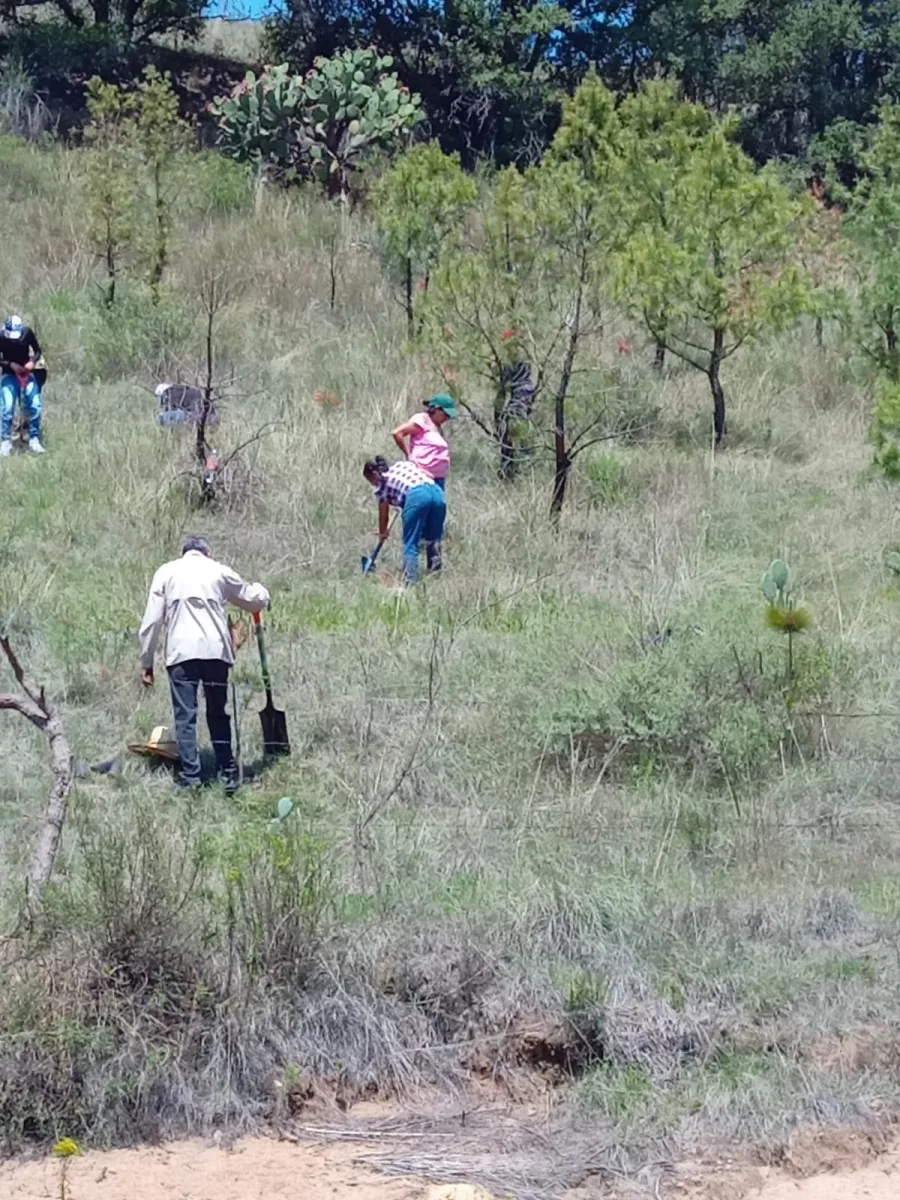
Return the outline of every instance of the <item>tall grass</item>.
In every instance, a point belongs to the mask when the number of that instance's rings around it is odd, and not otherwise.
[[[0,999],[0,1130],[9,1147],[66,1134],[101,1142],[257,1123],[308,1072],[339,1096],[463,1087],[476,1074],[513,1088],[525,1073],[577,1086],[556,1092],[637,1158],[661,1135],[682,1147],[713,1136],[775,1142],[800,1120],[872,1119],[897,1108],[893,1052],[884,1040],[850,1070],[828,1048],[849,1033],[868,1044],[896,1018],[900,924],[894,735],[900,676],[893,647],[898,595],[882,566],[883,549],[899,539],[893,492],[867,475],[867,389],[836,329],[821,353],[805,327],[747,352],[732,365],[731,448],[710,458],[707,401],[697,378],[676,367],[656,380],[639,340],[633,360],[604,364],[621,436],[579,463],[561,529],[548,527],[550,465],[539,457],[512,487],[496,479],[493,449],[471,420],[455,421],[446,573],[402,600],[357,569],[375,534],[375,508],[359,470],[364,457],[390,449],[389,431],[439,385],[431,365],[405,344],[403,323],[363,213],[342,222],[331,308],[330,220],[307,193],[250,195],[222,166],[199,160],[185,185],[167,301],[158,312],[134,282],[111,317],[99,302],[84,236],[76,151],[36,152],[13,140],[0,144],[0,189],[10,203],[27,180],[30,236],[8,243],[1,297],[35,324],[50,358],[44,459],[12,458],[0,473],[0,610],[20,655],[62,708],[77,757],[86,765],[120,755],[118,771],[80,776],[44,925],[4,949]],[[227,801],[215,788],[188,802],[122,747],[169,716],[166,691],[140,692],[134,639],[151,573],[196,528],[208,534],[217,555],[272,587],[271,654],[277,701],[288,711],[294,754]],[[219,447],[224,453],[257,434],[227,504],[198,512],[189,483],[190,441],[156,427],[153,388],[161,372],[189,378],[201,361],[197,266],[215,256],[241,284],[219,332],[227,389]],[[0,919],[11,925],[49,776],[40,736],[9,713],[0,724]],[[776,554],[785,558],[814,617],[797,662],[803,690],[785,704],[783,644],[765,624],[758,579]],[[245,648],[234,675],[244,760],[259,758],[258,669]],[[273,825],[281,796],[294,798],[295,813]],[[614,314],[607,337],[634,333]],[[397,569],[396,540],[378,570]]]

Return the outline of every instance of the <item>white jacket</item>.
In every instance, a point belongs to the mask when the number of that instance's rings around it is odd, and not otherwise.
[[[229,603],[251,613],[260,612],[268,605],[270,597],[266,588],[257,583],[247,584],[230,568],[196,551],[190,551],[180,558],[162,566],[154,576],[139,636],[142,668],[152,668],[160,633],[166,629],[166,665],[171,666],[192,659],[217,660],[232,664],[234,657],[225,606]]]

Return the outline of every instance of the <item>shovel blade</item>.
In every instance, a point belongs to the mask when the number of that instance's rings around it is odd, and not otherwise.
[[[264,751],[267,756],[285,756],[291,753],[285,712],[277,709],[269,702],[259,713],[262,729]]]

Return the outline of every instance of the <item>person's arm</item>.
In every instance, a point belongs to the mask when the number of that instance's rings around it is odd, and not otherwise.
[[[379,540],[383,542],[387,539],[389,530],[390,505],[386,499],[379,501]]]
[[[28,363],[26,364],[26,368],[29,372],[34,369],[34,365],[42,355],[42,350],[37,338],[33,330],[29,328],[28,333],[28,342],[30,354]]]
[[[165,618],[165,581],[161,572],[157,572],[153,579],[139,634],[141,674],[142,682],[147,686],[152,684],[154,676],[154,657]]]
[[[260,613],[270,604],[270,594],[264,586],[258,583],[247,583],[235,572],[226,567],[222,578],[223,592],[227,601],[242,610],[251,613]]]
[[[419,422],[414,418],[409,421],[399,426],[392,431],[392,436],[395,443],[404,456],[408,459],[409,453],[407,439],[411,439],[415,434],[419,428]]]

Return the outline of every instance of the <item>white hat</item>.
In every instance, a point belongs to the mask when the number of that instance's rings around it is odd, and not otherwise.
[[[155,389],[155,394],[158,399],[162,399],[168,389],[172,386],[171,383],[159,383]]]

